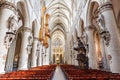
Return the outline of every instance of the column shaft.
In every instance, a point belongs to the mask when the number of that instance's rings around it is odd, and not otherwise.
[[[34,38],[32,51],[32,56],[31,67],[36,67],[37,65],[37,51],[36,53],[37,49],[37,45],[38,41],[35,39]]]
[[[38,66],[41,66],[42,64],[42,45],[40,45],[40,50],[38,60]]]
[[[107,57],[107,52],[106,54],[107,50],[106,52],[106,46],[105,48],[106,44],[105,46],[104,41],[102,37],[101,39],[101,50],[103,63],[104,69],[106,71],[110,71],[109,64]]]
[[[89,47],[89,51],[88,55],[89,59],[89,68],[96,69],[98,68],[97,60],[95,47],[95,43],[93,34],[94,32],[94,27],[93,26],[89,26],[87,27],[86,28],[86,32],[88,36],[88,41]]]
[[[27,70],[28,68],[28,55],[27,48],[28,42],[28,38],[30,34],[31,33],[27,31],[23,31],[22,41],[20,55],[19,65],[18,69],[21,70]]]
[[[46,49],[46,65],[49,65],[50,61],[49,56],[50,56],[49,47]]]
[[[9,10],[10,9],[5,9],[0,7],[0,74],[4,73],[5,71],[4,70],[5,66],[6,62],[5,64],[7,55],[8,48],[7,50],[4,43],[6,33],[8,30],[8,25],[9,27],[8,20],[11,14],[14,14],[13,11]]]
[[[105,25],[110,33],[110,36],[111,38],[109,46],[107,47],[108,51],[108,54],[110,54],[112,58],[112,63],[110,64],[110,68],[112,72],[116,73],[120,73],[120,66],[119,68],[120,64],[120,61],[119,63],[120,59],[120,43],[119,32],[117,26],[117,22],[116,24],[115,18],[112,7],[112,4],[110,3],[104,3],[100,8],[100,12],[104,17],[105,21]]]

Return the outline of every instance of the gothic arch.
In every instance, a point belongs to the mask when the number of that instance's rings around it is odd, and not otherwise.
[[[65,23],[61,21],[60,22],[59,24],[56,19],[55,22],[50,25],[50,30],[53,30],[58,24],[64,31],[65,33],[67,29]]]
[[[88,5],[88,7],[86,19],[87,26],[88,26],[92,25],[93,17],[93,9],[96,4],[99,8],[99,2],[97,1],[91,1]],[[96,10],[97,10],[97,9],[96,8]]]
[[[60,51],[60,55],[61,53],[63,57],[64,55],[65,49],[65,36],[64,32],[60,31],[62,30],[58,28],[60,27],[56,28],[52,33],[51,38],[51,43],[52,43],[51,47],[51,51],[52,55],[51,53],[51,59],[53,63],[57,63],[56,62],[57,57],[55,56],[59,55],[59,53],[55,53],[57,52],[53,50],[57,50],[58,48],[62,48],[62,54]],[[60,45],[55,46],[54,44],[54,42],[55,44],[57,39],[61,40],[62,44],[63,45],[58,46]],[[62,63],[64,60],[62,57]],[[59,31],[59,35],[58,33]],[[54,54],[55,54],[55,55],[54,56]]]
[[[33,37],[38,37],[39,29],[38,24],[36,19],[32,21],[32,29]]]
[[[15,38],[16,37],[13,41],[8,51],[7,56],[8,57],[6,61],[6,65],[10,65],[8,66],[6,66],[5,69],[6,72],[12,72],[10,71],[14,70],[14,63],[15,63],[16,68],[15,66],[16,69],[15,70],[17,70],[19,62],[20,51],[21,47],[22,38],[23,34],[21,32],[23,31],[24,27],[30,27],[29,24],[29,15],[28,11],[27,7],[28,9],[26,2],[22,1],[18,1],[16,4],[17,9],[19,17],[17,16],[19,18],[19,22],[21,19],[22,24],[21,22],[21,26],[20,24],[17,30],[16,34]],[[17,61],[17,62],[14,61],[18,60]]]
[[[70,22],[70,21],[67,15],[60,11],[58,12],[52,13],[49,20],[51,20],[51,18],[55,18],[59,16],[58,15],[62,17],[68,21],[69,24]]]
[[[33,38],[33,42],[36,37],[37,39],[38,33],[37,20],[36,19],[32,21],[32,30],[31,37]],[[32,62],[33,50],[32,51],[31,49],[30,54],[28,54],[28,68],[29,68],[33,65],[31,64]],[[32,46],[34,47],[33,43]]]
[[[18,1],[17,4],[16,4],[18,9],[23,17],[22,18],[23,22],[23,26],[28,27],[29,27],[29,21],[30,21],[29,17],[29,13],[27,5],[28,4],[24,1]]]
[[[22,39],[23,34],[22,36],[22,30],[21,32],[22,28],[23,27],[20,27],[17,32],[15,37],[16,37],[13,41],[9,49],[8,48],[7,58],[5,66],[5,71],[7,72],[16,71],[18,68],[19,60],[20,56],[20,52]]]
[[[66,33],[68,26],[67,28],[68,25],[64,23],[66,22],[61,21],[64,19],[62,18],[55,18],[52,22],[54,23],[50,24],[50,29],[53,30],[56,24],[57,25],[61,25],[61,28],[62,26],[64,30]]]
[[[58,3],[55,3],[51,5],[48,6],[47,12],[52,9],[49,9],[53,7],[57,4],[64,6],[62,8],[68,11],[68,13],[69,11],[71,15],[71,11],[65,4],[57,2]]]
[[[97,32],[101,33],[100,32],[101,26],[99,26],[97,22],[96,22],[99,16],[98,11],[99,6],[100,2],[98,1],[94,1],[94,0],[89,3],[89,4],[87,16],[86,18],[88,19],[86,19],[88,24],[87,23],[87,27],[90,26],[92,26],[95,30],[94,34]]]
[[[66,36],[66,32],[64,28],[63,26],[62,28],[62,25],[55,24],[57,25],[53,25],[55,26],[52,30],[50,34],[51,36],[56,30],[60,30],[64,35],[66,40],[67,34]]]
[[[61,30],[59,31],[63,32],[63,34],[65,34],[64,30],[60,27],[56,27],[58,28],[53,28],[55,29],[51,32],[51,36],[56,30]]]

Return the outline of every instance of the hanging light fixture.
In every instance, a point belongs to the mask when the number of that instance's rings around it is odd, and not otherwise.
[[[50,37],[50,31],[48,25],[48,20],[50,16],[49,14],[46,14],[46,22],[45,26],[46,24],[45,31],[45,35],[49,37]]]
[[[44,30],[45,28],[45,40],[44,38],[43,44],[47,49],[48,47],[48,40],[50,36],[49,32],[48,25],[49,14],[46,14],[46,22]]]
[[[39,34],[39,38],[40,42],[44,40],[44,35],[43,37],[44,33],[44,16],[46,9],[46,7],[44,5],[42,8],[42,13],[41,22],[41,26]]]

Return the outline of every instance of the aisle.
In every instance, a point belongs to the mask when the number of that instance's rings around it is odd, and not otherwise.
[[[52,80],[66,80],[65,76],[60,67],[61,66],[57,66],[55,72],[54,72]]]

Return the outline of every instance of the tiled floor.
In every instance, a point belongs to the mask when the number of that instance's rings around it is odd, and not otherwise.
[[[66,80],[65,76],[60,67],[61,66],[57,66],[53,76],[52,80]]]

